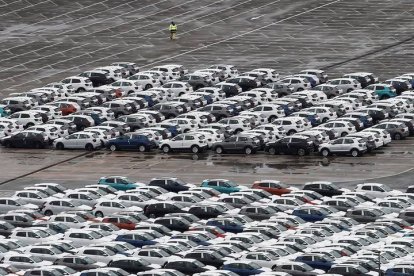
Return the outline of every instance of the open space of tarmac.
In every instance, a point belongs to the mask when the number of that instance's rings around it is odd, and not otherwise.
[[[0,98],[12,92],[23,92],[83,71],[117,61],[132,61],[145,68],[168,63],[179,63],[191,70],[219,63],[234,64],[241,71],[262,67],[274,68],[284,75],[308,68],[324,68],[331,78],[353,71],[375,72],[382,80],[412,71],[414,48],[414,7],[411,0],[234,0],[81,0],[77,1],[57,0],[0,0]],[[258,179],[278,179],[292,184],[315,180],[331,180],[348,186],[365,181],[384,182],[401,189],[412,183],[414,162],[414,138],[395,142],[388,147],[360,158],[334,157],[327,159],[317,156],[299,158],[295,156],[272,156],[261,154],[249,156],[204,154],[200,155],[121,152],[113,153],[102,150],[97,152],[0,149],[0,189],[7,191],[19,189],[26,185],[39,182],[58,182],[70,187],[76,187],[96,182],[103,175],[126,175],[138,181],[147,181],[154,176],[178,176],[189,182],[197,183],[206,178],[228,178],[242,184],[249,184]],[[178,24],[178,41],[169,41],[168,26],[172,19]]]

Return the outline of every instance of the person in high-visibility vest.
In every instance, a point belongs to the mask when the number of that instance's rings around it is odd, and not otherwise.
[[[170,34],[170,38],[171,40],[176,39],[177,25],[173,22],[172,21],[169,27]]]

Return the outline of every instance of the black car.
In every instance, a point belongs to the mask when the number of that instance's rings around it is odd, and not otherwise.
[[[93,87],[96,87],[104,85],[111,83],[105,72],[101,71],[87,71],[80,74],[79,75],[79,76],[88,78],[91,80]]]
[[[303,190],[309,190],[314,191],[324,196],[326,196],[330,197],[338,195],[342,195],[343,191],[338,187],[334,184],[329,182],[312,182],[310,183],[306,183],[303,188]]]
[[[168,191],[171,192],[175,192],[186,191],[190,188],[186,185],[186,183],[180,179],[176,178],[155,178],[150,181],[148,185],[151,186],[157,186],[163,188]]]
[[[148,217],[152,218],[157,217],[161,217],[165,215],[165,214],[174,213],[180,213],[184,207],[179,204],[175,202],[159,202],[155,203],[152,203],[147,205],[144,209],[144,214]]]
[[[108,267],[113,267],[120,268],[124,270],[129,273],[134,274],[145,271],[152,270],[151,264],[149,262],[138,257],[124,257],[126,258],[112,260],[108,263]]]
[[[77,271],[81,271],[91,269],[96,269],[101,267],[96,261],[88,257],[84,256],[66,256],[55,260],[53,264],[56,265],[66,266],[73,269]]]
[[[226,97],[229,97],[234,96],[242,92],[242,88],[238,85],[235,83],[231,83],[223,82],[215,85],[215,87],[220,88],[226,95]]]
[[[203,267],[205,266],[205,265],[199,261],[198,261],[194,259],[182,259],[178,260],[175,260],[167,261],[163,266],[164,269],[174,269],[179,271],[187,275],[192,275],[196,273],[200,273],[208,271],[208,269]]]
[[[189,230],[191,225],[191,223],[182,217],[173,217],[168,216],[164,217],[158,218],[154,220],[154,223],[163,225],[164,226],[173,231],[177,231],[184,232]]]
[[[227,82],[232,83],[234,83],[238,85],[242,88],[242,91],[246,91],[259,87],[257,82],[251,77],[245,77],[239,76],[241,77],[237,77],[230,79],[228,79]]]
[[[195,250],[195,251],[185,254],[184,257],[185,258],[195,259],[206,265],[208,265],[213,266],[217,268],[221,267],[224,263],[223,256],[218,253],[213,251],[201,250]]]
[[[183,76],[178,79],[180,81],[186,82],[192,86],[194,90],[195,90],[206,87],[211,86],[211,82],[205,77],[200,75],[194,74],[188,74]]]
[[[269,83],[264,87],[273,89],[278,95],[278,97],[281,97],[289,95],[294,91],[290,84],[280,83]]]
[[[1,235],[5,237],[9,237],[9,236],[15,228],[11,223],[4,221],[0,221],[0,235]]]
[[[286,137],[277,141],[266,144],[265,151],[271,154],[282,154],[280,153],[289,154],[296,154],[302,156],[309,154],[313,151],[314,147],[313,143],[309,138],[291,137]]]
[[[221,215],[225,214],[226,210],[223,209],[218,206],[210,205],[207,205],[203,206],[193,206],[189,208],[188,212],[200,218],[201,219],[206,219],[215,218]]]
[[[1,145],[6,146],[4,147],[23,148],[44,148],[48,146],[49,144],[49,140],[48,138],[43,132],[39,131],[33,131],[27,130],[13,135],[4,137],[0,141]]]
[[[71,121],[76,125],[76,129],[79,131],[83,130],[94,125],[94,120],[91,116],[85,115],[69,115],[64,118]]]

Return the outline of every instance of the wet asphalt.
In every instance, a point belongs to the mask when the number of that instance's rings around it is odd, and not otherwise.
[[[75,1],[56,0],[1,0],[0,5],[0,98],[12,92],[21,92],[115,61],[132,61],[145,68],[167,63],[180,63],[191,70],[217,63],[235,64],[241,71],[261,67],[272,67],[284,75],[307,68],[326,68],[331,78],[353,71],[375,72],[382,80],[412,71],[414,38],[412,34],[414,19],[412,0],[300,0],[296,1],[284,0],[82,0]],[[290,184],[298,184],[314,180],[331,180],[349,186],[365,181],[383,182],[402,190],[413,180],[413,137],[359,158],[335,157],[327,159],[317,156],[308,157],[255,155],[250,156],[203,154],[195,156],[188,154],[132,153],[99,151],[92,153],[70,151],[0,149],[0,189],[5,191],[18,189],[37,182],[52,181],[75,187],[96,182],[100,176],[113,174],[126,175],[138,181],[146,181],[156,176],[177,176],[193,183],[200,183],[203,179],[216,177],[232,179],[239,183],[247,185],[258,179],[279,179]],[[178,24],[178,41],[169,41],[167,27],[172,19]]]

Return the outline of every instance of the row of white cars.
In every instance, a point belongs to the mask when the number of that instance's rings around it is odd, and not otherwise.
[[[329,182],[310,182],[301,187],[289,187],[276,180],[261,180],[253,183],[253,188],[238,185],[227,179],[206,179],[200,187],[175,178],[155,178],[148,184],[134,182],[122,176],[111,176],[100,179],[113,184],[96,184],[77,189],[66,189],[62,185],[53,183],[39,183],[16,192],[12,197],[0,198],[0,269],[1,275],[133,275],[225,275],[309,275],[379,275],[379,270],[387,275],[402,275],[393,273],[401,270],[409,276],[413,269],[414,243],[413,225],[414,219],[414,196],[378,183],[366,183],[357,185],[354,190],[340,188]],[[167,183],[171,180],[179,185],[174,187]],[[103,212],[103,217],[96,215]]]

